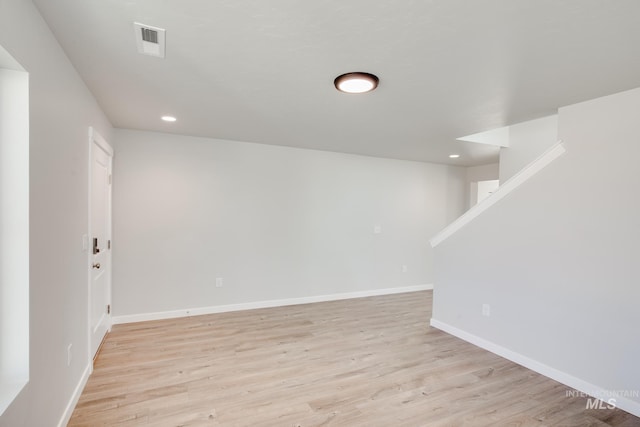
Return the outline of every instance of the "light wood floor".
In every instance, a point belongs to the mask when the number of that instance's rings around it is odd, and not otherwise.
[[[620,410],[586,409],[586,398],[566,396],[567,387],[499,357],[428,326],[431,310],[431,291],[194,317],[115,326],[105,341],[92,374],[70,421],[71,426],[382,426],[640,426],[640,419]]]

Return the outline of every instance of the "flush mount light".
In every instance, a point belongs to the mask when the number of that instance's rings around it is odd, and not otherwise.
[[[458,154],[453,154],[449,155],[449,158],[456,159],[454,158],[458,158],[461,156]]]
[[[365,93],[374,90],[378,85],[379,80],[378,77],[372,74],[363,72],[351,72],[338,76],[334,81],[335,86],[339,91],[347,93]]]
[[[175,117],[171,116],[163,116],[160,118],[164,121],[169,122],[175,122],[177,119]]]

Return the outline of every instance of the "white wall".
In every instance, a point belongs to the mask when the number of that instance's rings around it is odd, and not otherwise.
[[[640,89],[630,91],[563,108],[559,112],[559,134],[568,151],[542,171],[435,248],[436,271],[433,318],[437,322],[533,361],[546,372],[560,373],[560,377],[592,389],[639,391],[640,385],[640,347],[638,337],[640,289],[637,272],[640,235],[640,200],[637,196],[640,171],[637,164],[640,157],[640,121],[636,118],[640,107]],[[640,398],[632,396],[624,408],[640,416]],[[491,317],[482,317],[481,308],[484,303],[491,305]]]
[[[545,151],[556,143],[558,139],[558,115],[550,116],[517,124],[508,127],[509,139],[509,146],[500,148],[499,177],[501,183],[505,182],[514,175],[545,152]]]
[[[113,130],[32,3],[27,0],[0,0],[0,44],[29,72],[30,110],[30,381],[15,401],[0,418],[0,426],[54,426],[58,424],[73,393],[88,365],[87,274],[87,254],[82,249],[82,235],[87,232],[88,126],[95,126],[103,136],[109,139]],[[67,345],[73,343],[73,357],[71,366],[67,367]]]
[[[499,178],[499,163],[491,163],[493,164],[482,165],[478,166],[468,167],[466,169],[467,180],[470,182],[476,181],[495,180]]]
[[[432,264],[429,237],[463,212],[464,203],[465,168],[454,167],[291,148],[116,129],[114,169],[114,255],[113,308],[116,316],[271,300],[314,296],[427,284],[432,283]],[[224,277],[224,287],[215,288],[215,277]],[[375,225],[381,225],[382,234],[373,234]],[[401,273],[402,264],[407,264],[408,272]]]

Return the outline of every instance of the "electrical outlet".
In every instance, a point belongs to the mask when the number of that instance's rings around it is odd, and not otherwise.
[[[483,304],[482,307],[482,315],[488,317],[490,317],[490,305],[488,304]]]
[[[405,273],[409,270],[408,269],[407,265],[405,265],[403,264],[401,268],[402,273]]]
[[[380,234],[382,233],[382,229],[381,225],[375,225],[373,230],[374,234]]]
[[[67,348],[67,366],[69,366],[71,365],[72,357],[72,344],[69,344]]]
[[[218,288],[223,287],[223,278],[219,278],[221,277],[217,278],[216,279],[215,286]]]

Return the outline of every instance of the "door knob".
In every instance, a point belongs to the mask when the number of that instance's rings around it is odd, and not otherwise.
[[[93,268],[100,269],[101,266],[100,263],[96,263],[92,265]]]

